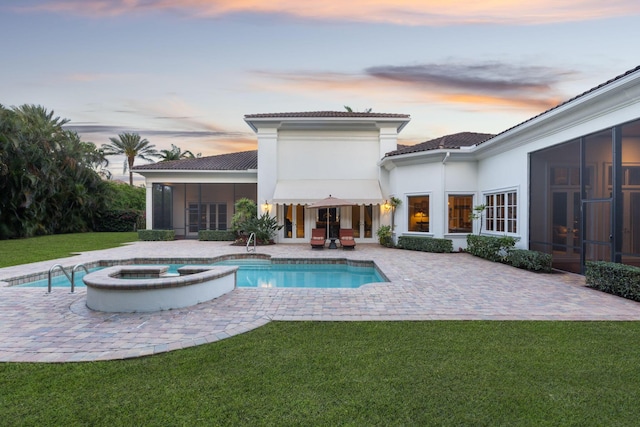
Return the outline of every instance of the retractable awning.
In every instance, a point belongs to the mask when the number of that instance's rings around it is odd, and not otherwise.
[[[309,204],[325,198],[330,194],[336,197],[349,200],[359,205],[364,204],[382,204],[384,201],[378,180],[281,180],[277,182],[271,203],[278,204]]]

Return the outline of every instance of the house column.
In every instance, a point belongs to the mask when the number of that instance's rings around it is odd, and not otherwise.
[[[277,148],[278,130],[276,126],[271,126],[267,127],[260,127],[257,132],[258,140],[258,171],[257,202],[259,214],[264,212],[263,206],[266,201],[271,204],[278,178],[277,165]]]
[[[146,181],[145,185],[146,191],[146,203],[145,207],[146,213],[146,229],[152,229],[153,223],[153,183]]]

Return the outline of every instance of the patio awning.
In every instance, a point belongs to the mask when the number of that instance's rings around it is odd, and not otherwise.
[[[364,204],[382,204],[384,201],[378,180],[281,180],[277,182],[271,203],[278,204],[309,204],[325,198],[330,194],[336,197],[349,200],[359,205]]]

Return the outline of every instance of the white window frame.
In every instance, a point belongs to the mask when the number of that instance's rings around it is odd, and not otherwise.
[[[430,219],[433,218],[432,210],[433,208],[433,198],[431,192],[419,192],[415,193],[405,194],[405,202],[407,207],[405,221],[406,219],[406,233],[427,234],[432,234],[432,225]],[[411,209],[409,199],[412,197],[428,197],[428,212],[422,212],[429,221],[428,230],[409,230],[410,221],[409,216]]]
[[[484,214],[482,231],[493,234],[508,235],[514,236],[519,235],[520,225],[518,219],[519,204],[520,196],[518,188],[509,188],[495,191],[483,192],[483,199],[486,206]],[[515,204],[510,204],[509,194],[515,194]],[[505,204],[496,204],[501,195]],[[515,231],[509,231],[510,224],[513,224]],[[499,223],[503,222],[503,229],[500,229]],[[490,198],[492,198],[493,204],[490,203]],[[502,213],[502,216],[497,214]]]

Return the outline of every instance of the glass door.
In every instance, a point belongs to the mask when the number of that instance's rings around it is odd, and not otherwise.
[[[283,205],[284,227],[283,229],[285,242],[293,242],[305,240],[306,233],[305,230],[305,209],[303,205],[297,204],[299,205]]]

